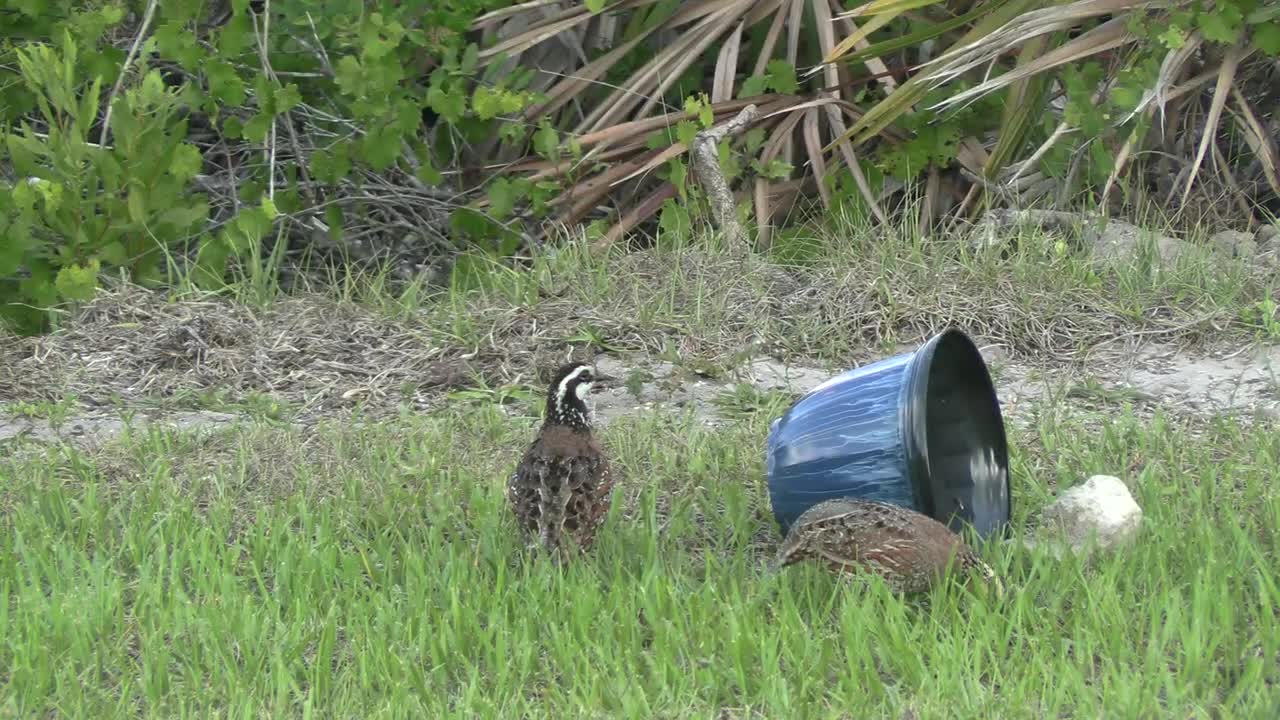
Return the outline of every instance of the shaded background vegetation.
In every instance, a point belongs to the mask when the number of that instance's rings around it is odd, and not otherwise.
[[[686,156],[694,137],[754,104],[760,114],[747,131],[721,141],[718,158],[757,250],[793,259],[815,209],[865,219],[868,228],[905,221],[925,233],[947,230],[993,206],[1056,206],[1141,214],[1157,207],[1169,220],[1246,228],[1280,211],[1278,167],[1280,3],[1255,0],[1186,1],[894,0],[532,0],[420,0],[312,3],[301,0],[44,1],[0,0],[0,315],[17,330],[41,332],[108,278],[218,290],[233,281],[276,287],[298,268],[377,262],[399,276],[462,283],[570,227],[589,234],[597,249],[639,244],[701,224],[705,197]]]

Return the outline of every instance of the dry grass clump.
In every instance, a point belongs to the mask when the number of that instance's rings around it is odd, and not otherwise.
[[[416,322],[391,320],[369,309],[316,295],[286,297],[260,311],[213,295],[170,301],[165,294],[128,286],[103,292],[63,329],[42,338],[12,341],[0,362],[0,400],[38,396],[54,398],[69,394],[103,403],[109,399],[172,398],[183,393],[216,391],[239,397],[252,392],[268,394],[302,408],[352,407],[362,399],[386,397],[405,387],[463,384],[470,365],[457,359],[458,351],[438,343],[429,329]]]
[[[476,384],[541,383],[541,373],[571,354],[588,355],[600,350],[656,357],[724,371],[758,355],[848,367],[918,343],[949,325],[959,325],[983,344],[999,344],[1025,364],[1097,363],[1127,353],[1125,339],[1138,338],[1190,345],[1246,336],[1241,306],[1268,292],[1194,269],[1158,282],[1136,270],[1097,275],[1071,260],[1037,255],[983,261],[953,244],[913,249],[886,240],[819,265],[793,267],[690,250],[637,252],[608,261],[539,259],[531,271],[501,271],[480,290],[443,292],[414,302],[384,294],[379,302],[352,302],[321,292],[289,295],[260,307],[208,295],[179,298],[128,286],[104,291],[58,331],[44,338],[0,342],[0,401],[76,398],[88,403],[179,403],[212,393],[226,402],[263,394],[305,416],[358,408],[375,415],[436,404],[449,389]]]

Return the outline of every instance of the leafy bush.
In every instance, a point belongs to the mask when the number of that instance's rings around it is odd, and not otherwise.
[[[86,298],[102,274],[122,272],[140,283],[182,278],[211,289],[246,275],[269,287],[279,260],[289,248],[336,256],[512,255],[527,239],[526,220],[545,228],[586,223],[604,246],[647,222],[674,233],[689,229],[702,199],[686,156],[694,137],[755,103],[761,114],[748,131],[719,143],[720,165],[763,248],[794,207],[815,201],[885,222],[910,192],[921,196],[924,226],[999,202],[1024,205],[1085,195],[1102,202],[1116,188],[1160,191],[1176,206],[1212,176],[1247,217],[1260,204],[1280,213],[1280,163],[1267,110],[1277,102],[1274,59],[1280,51],[1280,12],[1275,2],[963,0],[944,2],[793,0],[514,3],[510,0],[417,0],[316,3],[299,0],[0,1],[0,231],[0,316],[28,331],[43,328],[57,305]]]
[[[187,192],[188,183],[202,169],[201,151],[185,141],[185,122],[176,118],[181,104],[177,93],[165,86],[158,71],[147,72],[137,87],[122,91],[113,104],[111,146],[99,145],[98,119],[103,84],[101,75],[82,88],[77,42],[65,31],[58,47],[36,44],[15,51],[22,77],[37,106],[36,123],[23,121],[3,138],[8,160],[16,179],[0,192],[0,232],[6,240],[0,247],[0,310],[21,328],[34,329],[43,323],[38,310],[64,301],[83,301],[92,297],[100,271],[123,267],[139,283],[157,280],[163,268],[164,250],[203,230],[209,208],[200,194]]]
[[[26,332],[45,328],[58,305],[90,297],[100,274],[121,271],[136,283],[183,278],[209,288],[223,287],[230,274],[259,274],[290,237],[344,249],[346,235],[369,237],[396,227],[431,234],[442,243],[450,235],[492,238],[485,213],[456,213],[455,192],[441,187],[456,146],[502,130],[501,113],[521,109],[527,101],[518,73],[475,88],[476,48],[465,53],[462,35],[475,16],[504,0],[380,3],[381,12],[369,12],[366,3],[255,2],[232,0],[226,8],[196,0],[146,4],[131,15],[124,1],[35,3],[6,0],[0,7],[3,37],[0,179],[0,318]],[[447,125],[430,144],[421,131],[423,113],[434,111]]]

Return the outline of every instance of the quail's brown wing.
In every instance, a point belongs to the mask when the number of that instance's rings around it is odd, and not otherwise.
[[[809,525],[809,552],[839,567],[850,569],[861,566],[877,570],[897,571],[902,555],[918,551],[919,539],[918,532],[913,526],[911,514],[902,508],[886,503],[861,501],[848,503],[832,503],[823,513],[815,515]]]
[[[556,448],[548,447],[547,438],[541,437],[527,450],[508,483],[508,499],[523,531],[537,532],[541,517],[559,527],[563,510],[563,529],[573,535],[579,546],[589,546],[594,539],[594,534],[607,512],[614,481],[609,463],[593,442],[567,443],[553,434]],[[546,487],[551,497],[564,497],[564,508],[547,506],[541,489]],[[567,489],[567,495],[560,494]]]
[[[609,463],[602,454],[590,453],[566,458],[568,480],[570,487],[570,498],[565,514],[564,529],[574,536],[575,541],[584,548],[593,544],[596,532],[607,514],[615,480]]]
[[[538,519],[541,514],[541,501],[539,489],[549,474],[553,471],[552,464],[541,450],[539,442],[535,441],[525,452],[509,480],[507,488],[507,499],[522,531],[531,532],[537,529]]]

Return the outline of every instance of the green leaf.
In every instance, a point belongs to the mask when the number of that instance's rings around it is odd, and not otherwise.
[[[1182,28],[1175,24],[1170,24],[1165,31],[1157,35],[1157,39],[1168,49],[1179,49],[1185,44],[1187,34]]]
[[[184,23],[176,22],[167,22],[158,27],[153,36],[158,50],[162,57],[177,61],[184,70],[193,71],[198,69],[205,56],[204,48],[196,40],[195,35],[188,30]]]
[[[128,193],[127,204],[128,214],[131,221],[139,225],[144,223],[146,219],[146,200],[141,189],[135,186],[130,188]]]
[[[466,110],[466,94],[460,89],[454,88],[447,91],[438,85],[434,85],[428,90],[427,99],[428,106],[440,116],[450,123],[456,123],[461,120]]]
[[[528,128],[524,124],[513,122],[507,122],[501,124],[498,130],[499,137],[505,142],[512,143],[518,143],[523,141],[528,133]]]
[[[54,284],[60,296],[66,300],[77,301],[87,301],[92,299],[97,285],[97,279],[100,263],[96,258],[89,262],[87,267],[76,264],[63,267],[58,272]]]
[[[330,238],[337,242],[341,242],[344,235],[345,217],[341,207],[337,203],[326,207],[324,212],[325,222],[328,225]]]
[[[733,180],[742,174],[742,166],[736,153],[733,152],[731,140],[726,139],[717,146],[718,156],[718,161],[727,180]]]
[[[795,68],[789,63],[781,59],[774,59],[769,61],[766,67],[769,78],[769,84],[776,92],[786,94],[796,94],[800,88],[796,77]]]
[[[0,236],[5,237],[5,242],[0,242],[0,277],[12,277],[18,270],[22,266],[26,253],[37,246],[36,240],[31,236],[28,225],[19,218],[6,218],[0,215]]]
[[[664,202],[659,217],[659,228],[663,233],[681,237],[687,236],[692,228],[692,219],[687,209],[681,204],[670,199]]]
[[[227,261],[231,253],[230,243],[225,239],[225,235],[217,237],[205,235],[200,237],[198,244],[199,248],[194,266],[192,270],[192,280],[199,287],[206,290],[216,290],[223,286]]]
[[[347,176],[351,168],[348,150],[349,146],[345,141],[336,144],[330,149],[319,149],[310,156],[310,171],[313,177],[321,182],[330,183],[336,183]]]
[[[36,160],[37,155],[42,154],[43,144],[33,139],[12,134],[7,134],[5,138],[11,162],[17,174],[28,177],[41,175],[41,170]]]
[[[490,204],[490,214],[495,218],[500,220],[509,216],[514,209],[518,196],[515,184],[505,177],[499,177],[490,184],[487,193]]]
[[[381,171],[391,167],[401,155],[402,149],[402,137],[395,127],[384,126],[380,128],[371,129],[362,140],[361,145],[364,160],[375,170]]]
[[[1264,53],[1274,57],[1280,56],[1280,21],[1271,21],[1254,27],[1252,39],[1255,46]]]
[[[251,118],[244,126],[242,132],[244,139],[258,143],[264,142],[271,127],[274,117],[266,112],[260,112]]]
[[[161,213],[154,223],[157,225],[171,227],[184,232],[208,217],[208,207],[202,203],[189,206],[179,206],[170,208]]]
[[[165,101],[167,93],[163,78],[158,70],[152,70],[144,75],[139,92],[139,98],[145,107],[155,107],[160,105]]]
[[[222,130],[228,139],[241,139],[244,135],[244,124],[237,116],[229,116],[224,121]]]
[[[694,96],[690,96],[685,99],[684,108],[686,114],[694,115],[697,119],[702,128],[708,128],[714,121],[714,113],[704,93]]]
[[[765,166],[758,171],[765,177],[778,180],[786,178],[792,173],[794,169],[792,164],[780,158],[774,158]]]
[[[362,89],[364,73],[359,61],[355,56],[347,55],[340,59],[335,68],[335,80],[341,92],[354,97],[359,97],[363,94]]]
[[[469,43],[465,50],[461,61],[460,68],[461,73],[468,75],[474,73],[478,65],[479,46],[474,43]]]
[[[501,226],[484,214],[470,207],[460,207],[451,213],[449,222],[451,230],[461,236],[473,240],[479,240],[492,237],[501,230]]]
[[[99,257],[110,265],[121,266],[125,265],[129,259],[125,246],[120,241],[113,241],[103,246],[99,251]]]
[[[63,193],[63,184],[58,182],[41,179],[33,182],[29,180],[27,183],[28,187],[33,188],[43,201],[46,209],[49,213],[55,213],[62,207]]]
[[[219,56],[223,58],[230,58],[238,56],[245,52],[253,42],[252,26],[249,13],[241,11],[234,14],[229,22],[224,25],[218,35]]]
[[[500,91],[496,91],[484,85],[476,86],[473,96],[472,105],[477,117],[484,120],[492,119],[502,113],[502,103],[500,95]]]
[[[557,132],[550,124],[544,121],[540,125],[538,130],[534,133],[533,140],[533,146],[535,151],[544,158],[552,159],[558,156],[560,140]]]
[[[172,153],[169,171],[179,183],[184,184],[188,182],[200,172],[203,166],[203,158],[198,148],[185,142],[178,145]]]
[[[646,137],[646,147],[651,150],[656,150],[661,148],[670,146],[672,143],[672,139],[668,130],[663,129],[651,132]]]
[[[666,179],[676,188],[681,197],[685,197],[687,190],[687,186],[688,168],[681,158],[677,157],[668,162],[668,170]]]
[[[743,83],[739,92],[739,97],[750,97],[765,94],[769,80],[767,76],[762,76],[758,75],[747,78]]]
[[[282,114],[288,112],[302,103],[302,97],[297,85],[292,82],[282,87],[277,88],[273,94],[276,114]]]
[[[1243,29],[1243,14],[1240,9],[1228,3],[1219,2],[1213,9],[1202,12],[1197,16],[1197,23],[1206,39],[1225,44],[1233,44],[1239,40]]]
[[[415,173],[415,177],[420,181],[430,186],[435,186],[443,182],[443,174],[433,166],[429,158],[425,158],[420,161],[420,165]]]
[[[585,0],[585,4],[588,10],[592,14],[598,14],[603,10],[606,4],[606,0]]]
[[[692,122],[687,120],[682,120],[677,123],[676,128],[677,141],[686,145],[690,146],[697,135],[699,131],[698,126]]]

